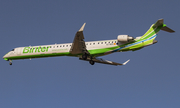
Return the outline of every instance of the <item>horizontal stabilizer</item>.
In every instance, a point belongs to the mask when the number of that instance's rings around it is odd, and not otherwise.
[[[164,27],[162,27],[161,30],[172,33],[175,32],[175,31],[171,29],[166,26]]]
[[[169,28],[164,24],[163,24],[164,20],[163,19],[159,19],[154,25],[154,27],[162,26],[163,25],[163,27],[161,29],[161,30],[172,33],[175,32],[175,31]]]

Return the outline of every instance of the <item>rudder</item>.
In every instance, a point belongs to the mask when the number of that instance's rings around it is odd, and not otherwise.
[[[172,33],[175,32],[175,31],[167,27],[165,23],[164,25],[164,19],[160,19],[150,27],[150,29],[140,38],[143,39],[144,39],[152,37],[154,35],[155,35],[161,30]]]

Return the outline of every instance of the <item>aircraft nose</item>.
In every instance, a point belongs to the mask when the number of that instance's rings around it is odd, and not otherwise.
[[[7,57],[8,57],[6,53],[3,57],[4,60],[8,60]]]
[[[6,58],[6,54],[5,56],[4,54],[3,59]]]

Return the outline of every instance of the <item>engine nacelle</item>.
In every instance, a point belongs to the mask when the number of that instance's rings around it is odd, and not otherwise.
[[[118,35],[117,40],[120,42],[128,42],[132,40],[134,40],[134,38],[127,35]]]

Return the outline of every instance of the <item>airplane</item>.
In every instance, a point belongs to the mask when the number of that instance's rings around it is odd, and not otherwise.
[[[132,51],[136,51],[141,49],[147,46],[157,43],[157,40],[155,40],[157,33],[161,30],[172,33],[175,32],[175,31],[167,27],[163,19],[159,19],[156,23],[151,25],[148,31],[142,36],[137,36],[139,37],[134,38],[128,35],[118,35],[117,38],[118,39],[93,41],[85,42],[84,39],[83,31],[86,23],[84,23],[77,33],[75,35],[73,43],[55,44],[47,45],[33,46],[19,47],[15,48],[7,53],[3,57],[4,60],[9,61],[9,64],[12,65],[12,60],[24,59],[39,58],[50,57],[65,56],[78,57],[80,61],[81,60],[89,61],[90,64],[94,66],[95,62],[98,63],[106,64],[118,66],[119,65],[125,65],[131,60],[127,60],[127,61],[123,63],[119,63],[106,60],[98,57],[110,54],[117,52]]]

